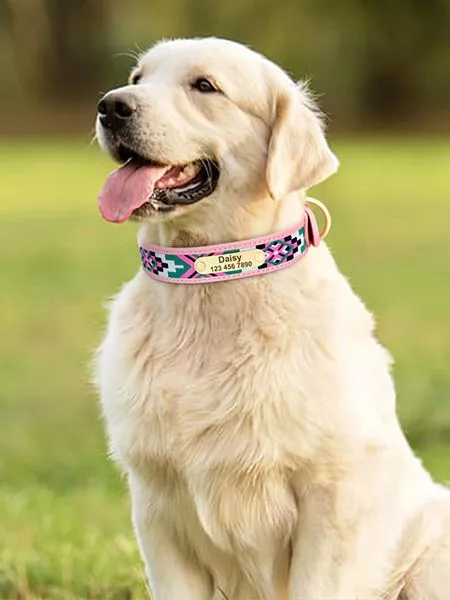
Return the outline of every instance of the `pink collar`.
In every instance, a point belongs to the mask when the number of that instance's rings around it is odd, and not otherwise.
[[[331,224],[331,217],[327,208],[321,202],[308,197],[303,220],[294,226],[281,232],[257,238],[241,241],[208,246],[185,248],[176,248],[142,244],[140,248],[141,260],[143,269],[151,278],[170,283],[192,284],[214,282],[254,276],[285,268],[295,263],[306,255],[310,246],[318,246],[321,240],[328,234]],[[325,218],[324,229],[320,233],[314,214],[307,204],[314,204],[320,208]]]

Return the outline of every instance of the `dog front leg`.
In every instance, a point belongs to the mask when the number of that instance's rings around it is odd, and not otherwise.
[[[292,538],[292,554],[289,572],[287,600],[355,600],[359,597],[354,573],[349,577],[348,566],[349,557],[345,539],[334,522],[330,504],[330,498],[327,491],[318,490],[311,493],[302,503],[296,529]]]
[[[390,579],[392,562],[402,529],[402,504],[395,506],[393,500],[388,511],[384,510],[376,489],[367,485],[364,502],[356,503],[352,498],[357,497],[364,499],[363,487],[345,489],[337,484],[334,488],[310,490],[302,500],[296,529],[292,538],[292,554],[289,575],[287,600],[355,600],[363,598],[369,600],[393,600],[398,598],[398,590]],[[356,490],[350,494],[350,489]]]
[[[152,600],[212,600],[213,596],[212,584],[208,575],[202,570],[188,551],[180,546],[170,530],[162,521],[149,518],[146,504],[141,502],[141,498],[132,491],[133,522],[141,554],[145,564],[147,577],[151,593]]]

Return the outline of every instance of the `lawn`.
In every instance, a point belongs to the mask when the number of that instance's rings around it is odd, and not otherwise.
[[[89,384],[88,364],[105,325],[104,304],[138,267],[134,225],[105,225],[97,215],[96,196],[111,165],[89,141],[43,141],[0,143],[0,270],[1,274],[0,365],[0,599],[35,600],[139,600],[147,597],[143,573],[131,530],[125,483],[108,459],[96,398]],[[438,480],[450,480],[450,323],[450,207],[448,177],[450,141],[426,139],[379,139],[339,139],[333,144],[343,164],[339,174],[314,193],[328,204],[334,218],[329,242],[342,269],[377,317],[379,336],[394,355],[399,412],[411,443]]]

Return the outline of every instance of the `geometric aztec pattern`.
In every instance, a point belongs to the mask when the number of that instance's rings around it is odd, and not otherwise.
[[[257,249],[265,252],[265,262],[252,271],[245,270],[245,274],[240,270],[201,274],[195,270],[195,261],[199,258],[224,254],[224,251],[195,254],[175,254],[163,252],[158,249],[151,250],[144,247],[140,247],[141,260],[143,268],[150,276],[159,280],[186,283],[195,281],[199,283],[214,280],[232,278],[239,276],[253,275],[270,268],[270,270],[287,266],[292,261],[299,258],[306,253],[307,249],[304,223],[295,232],[269,242],[252,245],[246,243],[241,249],[235,248],[230,252],[240,252]]]
[[[257,244],[255,248],[265,251],[266,261],[257,269],[262,270],[267,268],[271,265],[278,266],[282,264],[291,261],[299,255],[302,255],[307,251],[304,225],[295,234],[291,234],[286,236],[280,240],[275,240],[266,245],[264,244]]]

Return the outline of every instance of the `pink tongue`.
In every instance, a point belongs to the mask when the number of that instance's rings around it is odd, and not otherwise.
[[[167,166],[155,166],[127,164],[112,172],[108,177],[99,195],[99,207],[102,217],[107,221],[119,223],[128,219],[132,212],[147,202],[153,191],[155,184],[164,174],[168,168]]]

